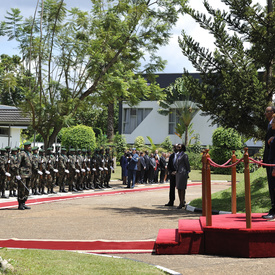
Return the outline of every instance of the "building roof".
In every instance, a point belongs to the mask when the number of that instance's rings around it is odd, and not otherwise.
[[[28,126],[30,123],[30,117],[26,114],[25,114],[19,109],[17,107],[4,105],[0,105],[0,125],[3,126],[11,125],[12,126]]]

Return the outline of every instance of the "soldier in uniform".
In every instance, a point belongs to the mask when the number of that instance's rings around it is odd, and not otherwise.
[[[35,195],[41,195],[41,193],[37,190],[38,186],[39,174],[39,162],[38,149],[40,149],[36,146],[32,148],[32,173],[31,182],[32,194]]]
[[[75,188],[76,178],[76,162],[75,149],[73,148],[71,148],[69,152],[68,162],[69,174],[68,181],[69,187],[69,191],[72,191],[77,192],[77,189]]]
[[[46,175],[46,187],[48,188],[47,192],[48,194],[53,193],[51,194],[56,194],[53,189],[55,184],[56,177],[56,173],[59,171],[55,168],[55,164],[56,160],[55,157],[52,153],[52,148],[47,148],[47,152],[46,156],[47,162]]]
[[[39,169],[40,173],[38,187],[39,185],[39,193],[44,194],[48,194],[45,192],[46,180],[46,176],[47,160],[45,155],[45,151],[42,149],[40,149],[39,152],[39,161],[38,159],[39,165]]]
[[[103,188],[100,185],[101,171],[104,169],[101,167],[102,163],[101,159],[99,155],[99,151],[100,150],[96,149],[94,154],[93,159],[95,170],[94,177],[94,187],[99,189]]]
[[[9,198],[5,195],[6,185],[6,176],[7,176],[11,175],[8,173],[7,175],[6,166],[6,161],[7,163],[6,154],[6,149],[2,148],[0,151],[1,151],[0,160],[0,184],[1,198]]]
[[[107,168],[104,180],[104,186],[108,188],[111,188],[111,186],[109,185],[111,177],[112,170],[113,172],[114,170],[113,168],[114,164],[113,160],[110,155],[110,150],[111,149],[107,148],[105,150],[105,157],[104,155],[105,161],[105,168]]]
[[[93,185],[94,177],[94,173],[95,169],[93,160],[92,156],[91,151],[92,150],[88,149],[87,154],[87,159],[86,164],[87,168],[86,183],[88,188],[93,189],[94,189]]]
[[[30,209],[30,207],[26,206],[26,202],[28,198],[29,193],[30,183],[32,172],[32,162],[31,147],[31,143],[29,142],[25,142],[24,145],[24,150],[19,153],[18,159],[19,175],[15,176],[18,181],[18,209],[21,210]]]
[[[76,159],[76,173],[77,171],[76,176],[76,188],[78,191],[82,191],[83,190],[82,186],[83,182],[83,174],[82,169],[83,161],[83,157],[81,155],[81,149],[79,149],[77,150]]]
[[[18,149],[16,148],[12,148],[11,150],[10,163],[9,172],[11,175],[9,183],[10,185],[10,197],[15,197],[17,196],[16,192],[17,188],[16,175],[18,175],[18,156],[17,158]]]
[[[58,167],[59,175],[58,180],[59,192],[67,193],[67,191],[65,189],[66,182],[67,180],[67,176],[69,172],[67,165],[68,165],[68,158],[66,154],[66,148],[61,147],[61,153],[58,158]]]

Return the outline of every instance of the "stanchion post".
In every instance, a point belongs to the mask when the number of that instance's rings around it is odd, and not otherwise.
[[[245,168],[244,172],[245,182],[245,197],[246,215],[246,228],[251,228],[252,223],[251,214],[251,199],[250,180],[250,174],[249,163],[249,159],[248,148],[245,148],[244,159],[244,164]]]
[[[212,209],[211,192],[211,177],[210,160],[209,149],[207,149],[206,152],[206,190],[206,226],[212,226]]]
[[[236,166],[233,166],[231,169],[231,208],[232,214],[236,214],[236,182]],[[232,164],[234,164],[236,161],[235,149],[234,151],[233,149],[233,153],[231,159]]]
[[[202,160],[202,216],[206,216],[206,151],[203,151]]]

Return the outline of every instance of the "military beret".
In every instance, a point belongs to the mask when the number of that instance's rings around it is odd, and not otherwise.
[[[26,142],[22,145],[26,146],[30,146],[31,144],[31,142],[27,141],[29,142]]]
[[[40,149],[39,152],[46,152],[42,149]]]
[[[75,149],[73,148],[70,149],[71,152],[75,152]]]
[[[2,152],[6,152],[6,149],[5,148],[1,148],[0,151]]]
[[[6,146],[5,149],[7,150],[12,148],[10,146]]]
[[[52,147],[50,147],[46,149],[48,150],[46,151],[52,151],[53,150]]]
[[[61,151],[66,151],[66,149],[67,148],[63,147],[62,146]]]
[[[37,150],[40,148],[36,146],[34,146],[33,148],[32,146],[32,151]]]
[[[86,149],[82,149],[82,152],[87,152],[87,150]]]
[[[18,148],[12,148],[11,151],[18,151]]]

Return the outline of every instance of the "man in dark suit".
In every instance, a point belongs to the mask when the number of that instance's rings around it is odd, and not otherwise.
[[[160,158],[159,162],[160,160],[160,183],[164,183],[165,171],[167,167],[166,166],[166,162],[165,153],[163,152],[161,157]]]
[[[144,176],[146,168],[146,165],[143,152],[140,152],[140,160],[139,158],[140,162],[140,178],[139,183],[143,184],[144,182]]]
[[[145,163],[144,179],[143,182],[146,184],[148,180],[148,184],[149,182],[149,175],[150,159],[148,153],[148,151],[145,151],[144,159]]]
[[[173,146],[174,153],[171,154],[169,158],[167,169],[168,169],[168,173],[170,176],[170,181],[169,198],[169,202],[164,206],[173,206],[174,204],[175,196],[176,178],[176,169],[175,164],[176,166],[177,152],[177,144]]]

